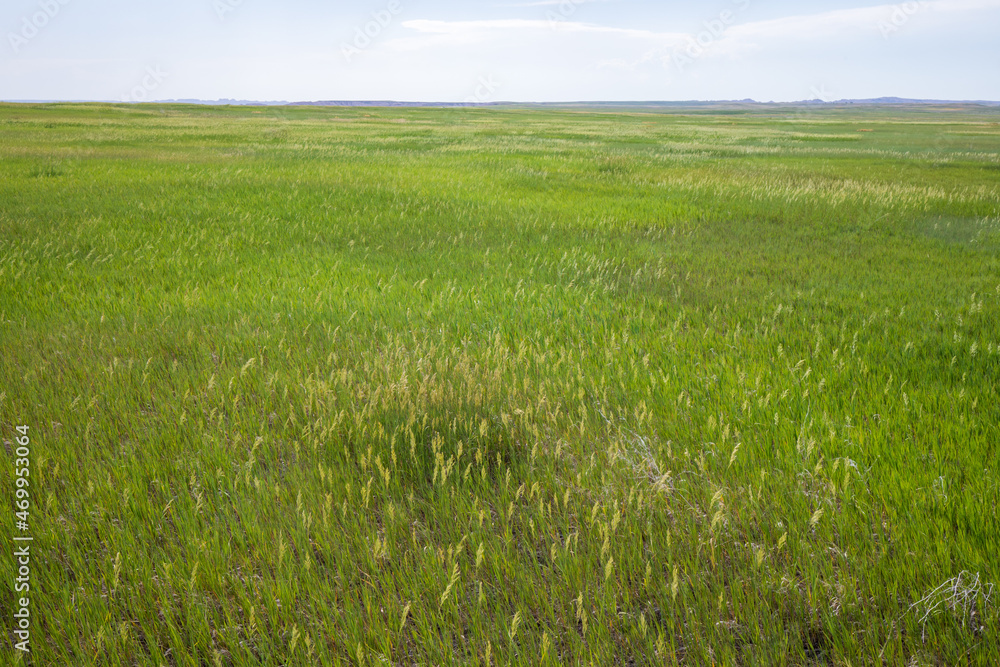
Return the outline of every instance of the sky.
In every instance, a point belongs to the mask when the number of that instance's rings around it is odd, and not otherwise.
[[[432,102],[530,102],[754,99],[760,101],[831,100],[891,96],[926,99],[1000,100],[1000,0],[914,0],[893,4],[838,0],[713,0],[706,2],[631,0],[281,0],[5,0],[0,10],[0,100],[104,100],[141,102],[168,99],[241,99],[271,101],[338,100],[390,100]]]

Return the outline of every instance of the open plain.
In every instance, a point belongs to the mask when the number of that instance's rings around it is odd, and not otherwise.
[[[965,106],[751,107],[674,109],[201,107],[177,105],[0,105],[0,433],[4,441],[4,497],[13,499],[17,425],[31,428],[31,655],[0,646],[0,663],[45,665],[541,665],[996,665],[1000,660],[997,444],[1000,430],[1000,108]],[[12,500],[0,515],[3,538],[17,533]],[[12,583],[0,589],[4,614],[18,604]],[[15,581],[14,560],[4,558],[0,578]]]

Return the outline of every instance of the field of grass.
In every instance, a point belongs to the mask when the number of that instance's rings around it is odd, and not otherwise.
[[[4,664],[65,665],[939,665],[1000,663],[1000,569],[997,450],[1000,428],[1000,109],[936,108],[641,112],[509,109],[234,108],[146,105],[0,105],[0,434],[3,440],[0,585]],[[30,428],[31,656],[15,650],[15,463],[20,424]]]

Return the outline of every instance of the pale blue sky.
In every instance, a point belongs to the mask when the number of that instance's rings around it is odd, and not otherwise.
[[[351,3],[309,0],[6,0],[0,11],[0,99],[111,99],[228,98],[265,100],[382,99],[422,101],[498,101],[751,99],[780,101],[888,96],[947,99],[1000,99],[1000,0],[928,0],[892,4],[823,0],[807,4],[776,0],[716,0],[709,2],[614,0],[370,0]]]

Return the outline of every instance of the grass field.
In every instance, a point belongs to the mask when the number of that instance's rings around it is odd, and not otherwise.
[[[1000,663],[998,469],[1000,419],[1000,108],[757,109],[674,112],[494,109],[253,108],[77,105],[0,105],[0,426],[4,443],[2,537],[13,548],[17,426],[30,428],[31,656],[14,650],[15,559],[0,559],[5,664],[64,665],[672,665],[990,665]]]

